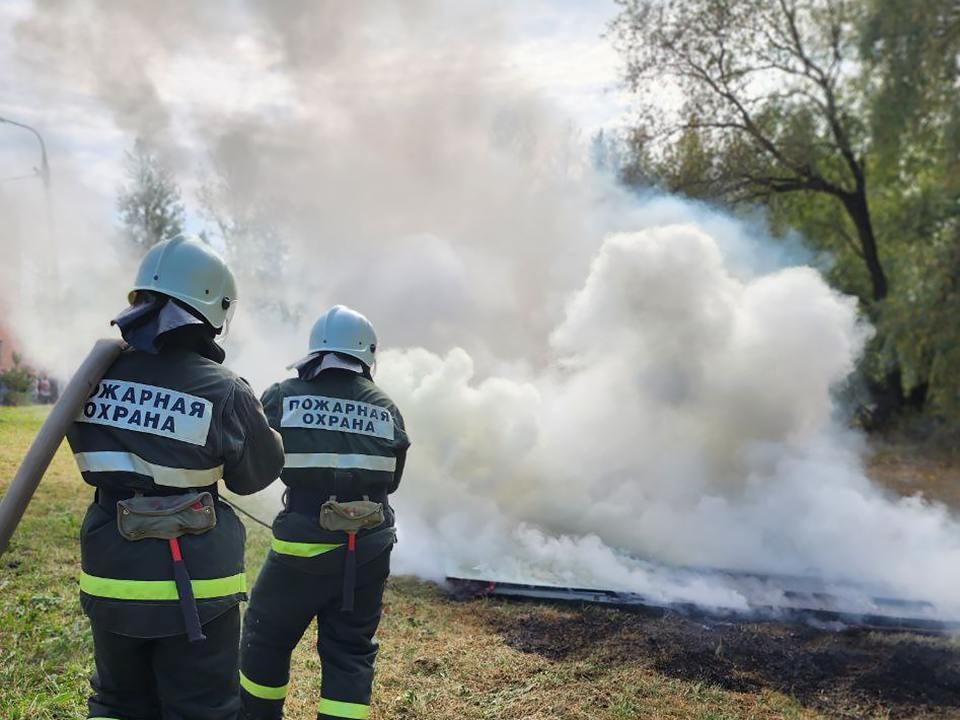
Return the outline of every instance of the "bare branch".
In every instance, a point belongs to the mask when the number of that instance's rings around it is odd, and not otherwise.
[[[837,145],[853,177],[858,190],[862,190],[864,183],[864,172],[852,149],[847,132],[840,121],[833,81],[830,75],[813,62],[805,49],[797,22],[795,5],[788,7],[787,0],[778,0],[787,23],[787,27],[797,56],[809,72],[811,77],[823,91],[826,103],[826,118]],[[835,18],[829,32],[834,36],[831,41],[834,45],[836,55],[839,59],[839,25]]]

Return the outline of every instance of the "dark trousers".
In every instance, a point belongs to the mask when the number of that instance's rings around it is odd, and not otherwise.
[[[313,619],[317,619],[317,650],[321,661],[322,681],[317,717],[321,719],[364,718],[368,716],[377,645],[373,638],[380,620],[384,587],[389,571],[390,551],[358,567],[353,612],[342,612],[342,574],[323,575],[308,573],[285,564],[270,553],[257,579],[245,614],[241,647],[241,695],[247,718],[259,720],[280,719],[289,680],[291,654]]]
[[[191,644],[184,635],[150,639],[134,638],[103,631],[92,624],[96,670],[91,680],[93,694],[88,701],[89,717],[119,720],[238,720],[241,708],[238,680],[239,607],[235,607],[203,626],[207,640]]]

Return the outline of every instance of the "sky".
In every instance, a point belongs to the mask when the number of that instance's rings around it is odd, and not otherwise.
[[[629,118],[629,99],[620,86],[620,61],[608,40],[602,37],[617,8],[610,0],[562,0],[558,2],[535,0],[516,4],[499,18],[506,18],[498,61],[503,76],[524,84],[569,119],[570,128],[588,139],[601,129],[621,128]],[[54,179],[65,161],[75,168],[80,180],[104,199],[111,197],[123,180],[123,152],[132,145],[134,133],[117,126],[112,112],[98,99],[90,77],[38,70],[18,45],[15,26],[33,11],[32,0],[2,0],[0,10],[0,116],[36,127],[46,140]],[[239,34],[228,52],[218,47],[203,55],[182,54],[161,63],[148,60],[147,71],[173,118],[183,118],[177,128],[185,139],[198,132],[188,119],[205,110],[224,113],[296,113],[296,105],[288,79],[271,68],[277,60],[251,35]],[[25,131],[0,125],[0,192],[37,165],[37,142]],[[390,64],[396,60],[386,51],[381,58],[371,58],[391,73]],[[189,190],[194,179],[189,168],[180,181]]]

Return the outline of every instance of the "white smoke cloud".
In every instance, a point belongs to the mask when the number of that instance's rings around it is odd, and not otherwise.
[[[406,410],[415,443],[408,466],[409,482],[397,499],[401,525],[400,565],[435,577],[467,571],[519,582],[534,580],[637,591],[656,597],[736,604],[720,581],[680,587],[664,570],[638,563],[637,558],[674,564],[814,576],[829,581],[857,581],[901,597],[933,598],[947,608],[960,608],[960,529],[945,509],[914,498],[895,500],[868,482],[861,464],[862,439],[836,422],[831,390],[850,373],[870,330],[858,320],[854,301],[835,292],[809,267],[793,267],[739,279],[728,270],[721,245],[694,226],[671,226],[609,237],[595,256],[585,283],[568,301],[565,316],[552,335],[551,364],[540,374],[523,382],[493,377],[477,380],[470,357],[459,349],[442,356],[416,349],[385,356],[381,380]]]
[[[114,132],[145,135],[161,149],[189,194],[210,173],[226,181],[214,195],[220,209],[270,232],[277,245],[229,247],[242,282],[240,311],[228,342],[229,362],[260,389],[284,376],[283,366],[303,354],[312,317],[333,301],[350,304],[372,317],[385,348],[378,379],[404,412],[414,443],[397,504],[400,525],[396,569],[435,578],[463,571],[501,578],[632,590],[661,598],[740,608],[746,600],[715,578],[666,571],[662,564],[724,567],[859,581],[895,595],[930,598],[945,612],[960,608],[960,527],[947,510],[916,498],[896,500],[872,485],[863,472],[864,441],[837,418],[831,392],[849,373],[871,330],[858,320],[855,302],[832,291],[796,245],[770,242],[759,222],[744,222],[674,198],[633,195],[590,165],[584,139],[529,80],[544,73],[516,71],[511,39],[525,17],[517,4],[413,1],[400,6],[362,3],[163,4],[140,0],[117,7],[41,2],[17,16],[17,69],[30,74],[35,106],[94,108],[112,118]],[[32,356],[66,373],[122,303],[133,262],[111,243],[111,199],[87,186],[103,187],[104,169],[87,172],[88,144],[81,161],[60,156],[53,203],[59,266],[54,292],[43,292],[51,251],[33,243],[31,206],[7,192],[0,240],[4,255],[2,303]],[[276,490],[266,493],[264,510],[277,508]]]

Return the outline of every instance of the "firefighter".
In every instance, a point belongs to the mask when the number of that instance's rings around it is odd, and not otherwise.
[[[326,311],[312,328],[308,356],[293,365],[299,375],[272,386],[261,397],[269,422],[283,437],[286,454],[281,480],[286,486],[284,508],[274,520],[272,545],[246,608],[241,646],[241,692],[247,719],[280,719],[288,687],[291,653],[313,619],[317,618],[317,646],[323,674],[317,718],[368,718],[377,643],[372,639],[379,623],[392,546],[395,541],[394,516],[387,497],[398,488],[409,444],[402,417],[392,400],[372,382],[378,341],[370,322],[361,314],[339,304]]]
[[[262,489],[277,477],[283,465],[283,443],[266,421],[261,405],[247,383],[222,366],[225,354],[214,338],[226,329],[237,302],[235,280],[223,260],[201,242],[179,238],[157,244],[144,257],[129,297],[130,306],[113,320],[129,346],[107,371],[69,431],[68,440],[84,480],[97,489],[81,528],[80,602],[91,623],[96,666],[88,717],[104,720],[236,720],[242,712],[238,686],[240,601],[245,599],[244,552],[245,530],[232,509],[217,497],[220,478],[232,492],[245,495]]]

